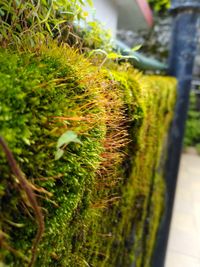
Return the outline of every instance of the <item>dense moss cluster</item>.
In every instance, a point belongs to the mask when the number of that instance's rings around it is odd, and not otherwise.
[[[0,50],[0,136],[4,137],[15,158],[34,191],[41,206],[45,221],[45,232],[39,245],[35,266],[52,266],[75,267],[82,266],[106,267],[129,266],[135,262],[135,266],[149,267],[157,229],[163,207],[164,187],[162,172],[161,158],[168,128],[173,114],[176,82],[173,78],[142,75],[128,65],[111,66],[100,69],[94,66],[71,49],[64,46],[58,47],[54,45],[48,48],[42,47],[34,53],[13,53],[4,50]],[[17,178],[13,176],[4,152],[0,148],[0,166],[1,184],[0,188],[1,208],[0,218],[2,251],[0,260],[8,266],[25,266],[30,260],[32,243],[37,230],[36,219],[26,195]],[[60,136],[67,131],[74,131],[82,144],[72,142],[65,147],[64,154],[59,160],[55,160],[56,145]]]

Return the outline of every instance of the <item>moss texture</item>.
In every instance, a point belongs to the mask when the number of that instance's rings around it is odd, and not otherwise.
[[[38,247],[36,266],[82,267],[86,266],[105,267],[129,266],[134,262],[137,267],[149,267],[157,229],[163,207],[164,191],[164,183],[162,176],[161,156],[168,128],[173,115],[173,109],[175,101],[176,82],[173,78],[143,75],[128,65],[113,65],[100,70],[74,51],[64,46],[58,47],[53,44],[51,48],[41,47],[37,53],[13,53],[4,50],[0,50],[0,136],[4,137],[21,169],[34,190],[42,209],[45,220],[45,233]],[[26,266],[30,260],[31,248],[37,229],[36,219],[23,189],[11,172],[4,152],[0,148],[1,182],[0,190],[1,206],[1,235],[2,251],[0,260],[8,266]],[[64,154],[59,160],[55,160],[56,144],[59,137],[69,130],[76,133],[83,144],[71,143],[65,148]]]

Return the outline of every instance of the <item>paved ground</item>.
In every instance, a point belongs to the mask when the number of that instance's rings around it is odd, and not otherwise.
[[[196,155],[192,154],[183,154],[182,157],[177,189],[174,209],[173,214],[168,247],[165,267],[200,267],[200,157]]]

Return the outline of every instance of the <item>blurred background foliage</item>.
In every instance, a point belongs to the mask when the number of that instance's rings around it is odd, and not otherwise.
[[[200,89],[198,89],[199,92],[196,92],[192,91],[190,98],[190,103],[189,108],[188,117],[186,125],[185,137],[184,142],[185,147],[195,147],[198,153],[200,154],[200,93]]]
[[[168,10],[170,6],[170,0],[148,0],[149,3],[151,7],[154,11],[155,12],[166,13],[167,9]]]
[[[140,51],[145,55],[149,57],[153,57],[163,62],[166,62],[168,57],[170,43],[171,33],[171,17],[168,11],[170,4],[170,0],[148,0],[149,3],[153,11],[154,15],[154,23],[152,28],[146,29],[138,31],[139,32],[120,30],[118,33],[118,38],[124,41],[128,46],[133,47],[139,44],[142,44]]]
[[[93,5],[91,0],[73,0],[69,1],[65,0],[60,0],[56,1],[52,0],[44,0],[38,1],[26,0],[28,1],[20,0],[0,1],[0,43],[2,47],[8,47],[13,46],[22,48],[22,46],[34,48],[37,44],[46,43],[50,40],[55,39],[60,43],[64,42],[70,45],[80,49],[81,52],[90,48],[93,49],[99,48],[104,49],[107,51],[111,49],[111,38],[109,32],[103,29],[102,25],[98,22],[91,22],[86,26],[86,21],[87,13],[83,9],[86,4],[91,6]]]

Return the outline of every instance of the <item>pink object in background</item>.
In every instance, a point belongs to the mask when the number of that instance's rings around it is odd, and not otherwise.
[[[152,9],[151,11],[149,4],[145,1],[147,0],[136,0],[136,1],[142,12],[145,18],[145,19],[150,27],[153,25],[153,18]]]

